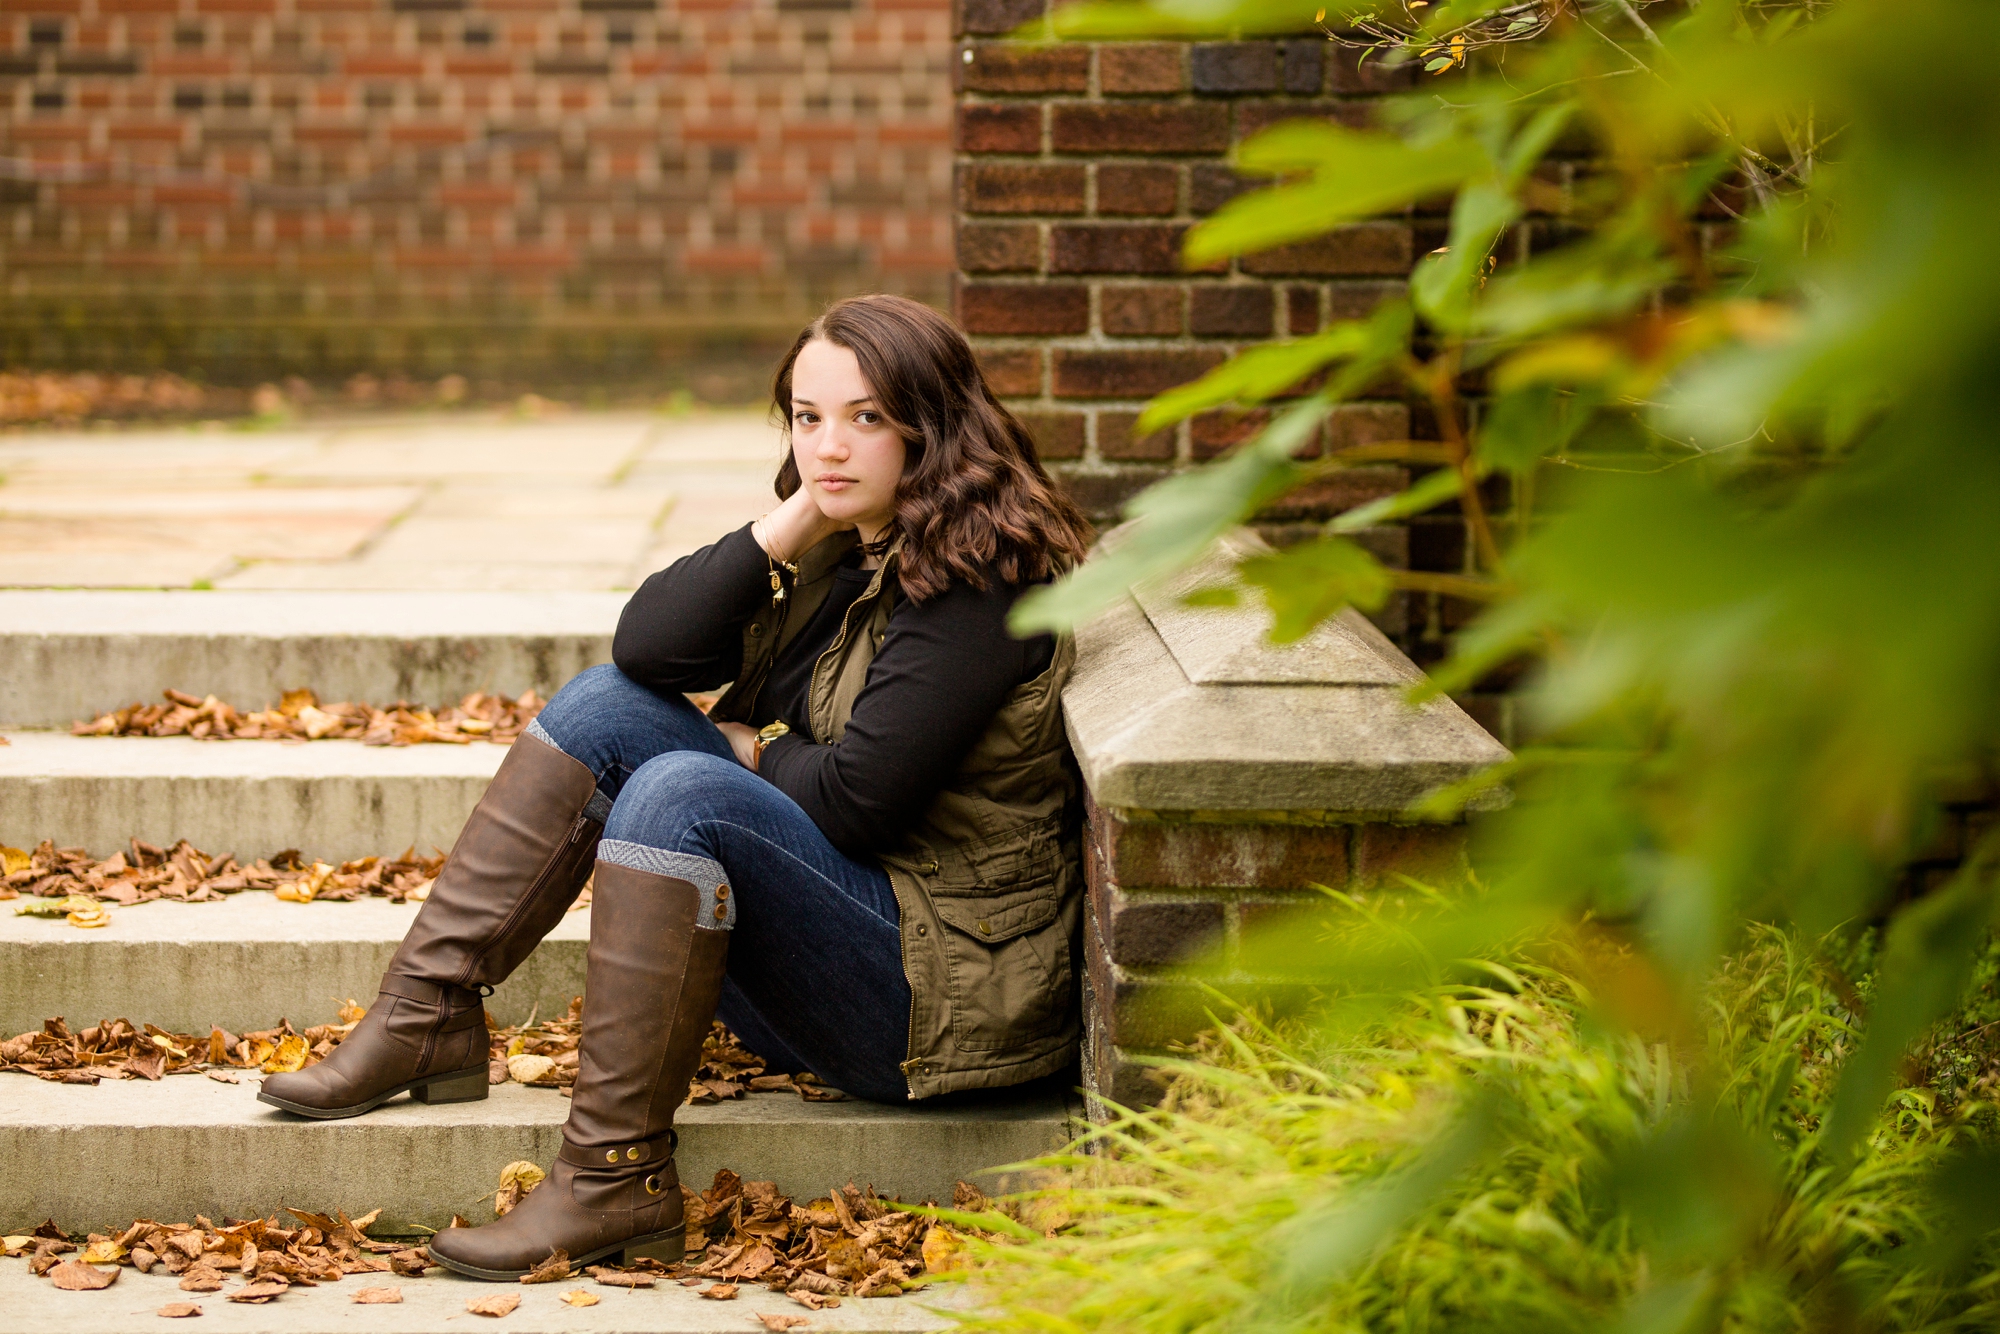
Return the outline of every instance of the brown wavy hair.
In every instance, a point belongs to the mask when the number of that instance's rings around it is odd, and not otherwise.
[[[899,571],[901,590],[913,601],[923,601],[957,578],[983,591],[994,577],[1009,585],[1037,581],[1081,561],[1089,545],[1091,525],[1042,468],[1026,428],[993,394],[963,333],[949,319],[919,302],[895,295],[867,295],[839,301],[801,332],[773,379],[773,402],[785,426],[787,449],[774,484],[780,500],[791,496],[802,483],[790,447],[793,368],[800,350],[819,338],[852,351],[882,413],[905,440],[906,458],[887,537],[902,536]]]

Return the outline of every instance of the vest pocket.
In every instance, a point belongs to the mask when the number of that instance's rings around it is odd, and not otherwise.
[[[965,1051],[1004,1051],[1054,1031],[1066,1020],[1071,988],[1070,940],[1061,915],[1060,888],[1053,881],[1022,888],[971,895],[932,892],[932,904],[946,928],[939,943],[945,956],[954,1042]]]

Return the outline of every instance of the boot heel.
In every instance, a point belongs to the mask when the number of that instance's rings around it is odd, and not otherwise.
[[[685,1256],[685,1230],[678,1230],[673,1236],[641,1245],[627,1247],[623,1253],[623,1264],[630,1266],[640,1259],[650,1259],[669,1265],[679,1263]]]
[[[446,1077],[411,1089],[411,1096],[416,1101],[428,1104],[440,1104],[484,1100],[488,1095],[488,1073],[484,1068]]]

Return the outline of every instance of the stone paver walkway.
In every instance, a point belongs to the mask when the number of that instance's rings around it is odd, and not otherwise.
[[[767,510],[781,438],[760,411],[669,416],[579,412],[524,422],[498,412],[296,425],[264,430],[196,428],[124,432],[45,432],[0,436],[0,586],[369,590],[620,590]]]

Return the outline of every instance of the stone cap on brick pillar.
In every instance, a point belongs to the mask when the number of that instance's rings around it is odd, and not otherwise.
[[[1200,812],[1214,818],[1266,821],[1393,818],[1430,793],[1509,757],[1508,751],[1447,697],[1412,706],[1404,693],[1423,673],[1364,617],[1351,608],[1291,646],[1268,640],[1269,613],[1254,602],[1233,608],[1188,608],[1181,599],[1194,588],[1227,581],[1236,559],[1270,549],[1251,533],[1230,535],[1199,564],[1160,585],[1135,589],[1131,597],[1076,631],[1077,664],[1063,699],[1069,738],[1095,803],[1130,817],[1152,812]],[[1488,804],[1505,803],[1504,791],[1485,793]]]

